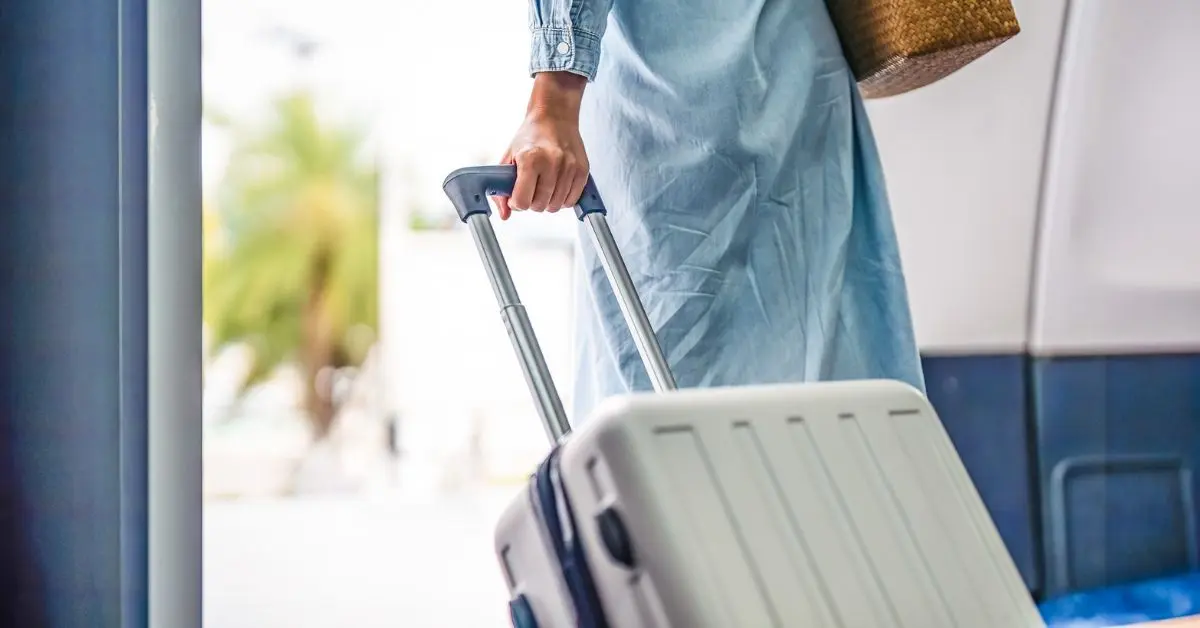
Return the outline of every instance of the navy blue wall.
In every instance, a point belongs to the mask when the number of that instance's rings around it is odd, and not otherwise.
[[[146,625],[146,240],[146,0],[3,0],[0,20],[0,466],[0,626],[103,628]]]
[[[1194,474],[1200,462],[1200,354],[1039,359],[1034,362],[1033,385],[1045,547],[1048,595],[1181,573],[1197,568],[1197,498]]]
[[[1200,463],[1200,355],[1165,355],[1034,358],[1023,355],[924,357],[928,394],[1031,591],[1043,598],[1200,569],[1199,527],[1200,499],[1194,474]]]
[[[1031,449],[1032,439],[1027,400],[1027,359],[1021,355],[925,357],[923,361],[928,396],[949,434],[1030,590],[1035,592],[1041,589],[1041,552],[1037,531],[1035,464]]]

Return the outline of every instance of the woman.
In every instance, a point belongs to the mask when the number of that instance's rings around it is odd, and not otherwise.
[[[530,0],[534,85],[526,117],[504,160],[517,165],[518,179],[511,199],[499,202],[502,219],[515,210],[552,211],[575,205],[590,169],[610,211],[610,223],[680,387],[890,377],[924,389],[898,251],[876,149],[861,99],[822,0]],[[575,416],[582,419],[604,396],[651,387],[590,240],[583,238],[580,258]]]

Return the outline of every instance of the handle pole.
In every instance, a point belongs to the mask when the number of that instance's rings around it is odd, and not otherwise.
[[[676,389],[676,382],[630,275],[618,248],[604,214],[599,212],[590,212],[583,215],[582,219],[588,227],[600,256],[601,261],[640,356],[656,392],[666,392]]]
[[[470,166],[452,172],[442,185],[461,219],[469,227],[501,310],[502,318],[549,438],[556,443],[570,432],[570,424],[524,307],[521,303],[490,220],[491,209],[486,197],[511,195],[517,174],[515,166]],[[576,217],[587,225],[618,303],[655,391],[664,392],[676,389],[676,383],[607,221],[606,209],[590,176],[576,208]]]
[[[520,362],[523,373],[549,439],[553,443],[559,442],[571,429],[561,400],[524,306],[521,302],[488,215],[482,212],[467,216],[466,220],[501,310],[501,315],[511,342]]]

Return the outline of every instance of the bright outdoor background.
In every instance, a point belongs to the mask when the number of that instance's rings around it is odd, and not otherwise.
[[[491,524],[546,447],[470,238],[457,223],[439,184],[454,167],[495,161],[520,121],[528,91],[526,9],[521,1],[470,0],[431,2],[365,0],[204,0],[205,351],[205,625],[213,628],[480,627],[507,625],[506,594],[491,548]],[[564,214],[506,224],[499,234],[562,392],[569,401],[572,220]]]
[[[523,114],[528,90],[526,0],[204,0],[205,180],[205,625],[211,628],[500,628],[508,625],[504,585],[491,548],[493,522],[546,449],[474,248],[439,189],[448,171],[498,158]],[[1191,68],[1197,5],[1184,3],[1073,3],[1018,0],[1023,35],[926,91],[930,99],[889,99],[869,105],[889,181],[930,396],[1031,587],[1051,595],[1198,569],[1190,476],[1197,464],[1196,276],[1195,179],[1181,138],[1200,137],[1191,108],[1199,91]],[[572,215],[519,218],[497,229],[565,402],[570,403]],[[1112,594],[1123,621],[1194,611],[1194,575],[1175,585]],[[1107,615],[1069,597],[1053,613]],[[1093,466],[1068,490],[1063,469]]]

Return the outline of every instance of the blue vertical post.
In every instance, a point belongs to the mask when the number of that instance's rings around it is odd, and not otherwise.
[[[182,464],[151,471],[151,460],[178,423],[192,418],[198,436],[198,376],[194,393],[180,393],[188,375],[159,360],[158,383],[149,380],[156,338],[150,331],[156,315],[194,303],[182,292],[195,291],[196,311],[179,323],[197,347],[176,356],[178,361],[199,360],[198,260],[175,260],[156,272],[177,275],[190,266],[197,271],[157,305],[150,278],[155,263],[153,222],[175,223],[175,236],[187,223],[177,215],[151,215],[149,136],[148,4],[175,4],[188,0],[4,0],[0,16],[0,626],[71,628],[138,628],[150,625],[150,608],[194,597],[195,618],[182,615],[168,625],[191,628],[199,626],[199,474],[181,478]],[[185,547],[167,560],[155,560],[151,531],[156,521],[177,527],[166,536]],[[152,427],[152,406],[163,381],[179,405],[166,428]],[[154,482],[185,492],[167,505],[150,497]],[[195,450],[182,465],[198,460],[199,441],[178,448]],[[173,107],[176,129],[190,109]],[[183,246],[180,255],[198,252],[199,229],[194,247]],[[191,495],[197,507],[184,513]],[[187,144],[176,140],[170,151]]]

